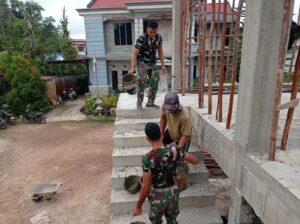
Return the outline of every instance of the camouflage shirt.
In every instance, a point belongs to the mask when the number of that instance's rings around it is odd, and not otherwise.
[[[155,188],[161,188],[170,187],[175,184],[176,176],[176,165],[177,161],[181,160],[185,157],[185,152],[180,150],[175,146],[171,146],[167,145],[169,146],[159,148],[157,149],[153,149],[145,155],[142,159],[142,167],[144,172],[151,172],[152,178],[152,186]]]
[[[162,46],[162,41],[163,43],[162,36],[159,34],[155,34],[157,35],[153,38],[150,38],[148,34],[146,33],[145,33],[139,37],[136,41],[135,48],[139,49],[139,53],[137,56],[137,63],[143,63],[153,65],[157,64],[156,63],[156,50],[160,47]]]

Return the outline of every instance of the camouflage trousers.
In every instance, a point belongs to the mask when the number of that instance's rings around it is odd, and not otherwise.
[[[149,197],[150,207],[149,218],[152,224],[161,224],[163,223],[162,219],[163,215],[164,215],[167,221],[167,224],[179,224],[176,220],[177,217],[179,213],[178,202],[179,204],[179,192],[177,189],[169,191],[163,192],[159,192],[154,189],[153,188]]]
[[[152,104],[155,102],[156,94],[158,89],[159,77],[159,73],[156,69],[156,65],[147,65],[142,63],[138,63],[140,64],[137,64],[137,71],[138,87],[137,102],[142,103],[144,98],[144,91],[147,86],[148,82],[150,87],[149,90],[148,103]]]

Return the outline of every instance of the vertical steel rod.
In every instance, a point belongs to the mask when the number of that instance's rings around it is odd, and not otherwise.
[[[203,43],[204,39],[202,38],[205,36],[205,32],[203,36],[203,32],[204,14],[204,10],[203,1],[201,0],[199,0],[199,11],[198,15],[199,19],[199,33],[198,46],[199,52],[198,52],[199,78],[199,98],[198,100],[199,108],[203,108],[204,88],[202,77],[203,67],[203,56],[204,58],[203,51]]]
[[[232,65],[232,73],[231,84],[230,95],[228,112],[227,116],[226,127],[228,130],[230,127],[231,122],[233,107],[234,97],[235,89],[235,85],[237,70],[237,62],[236,64],[238,50],[239,48],[239,43],[240,23],[241,13],[242,9],[244,0],[239,0],[237,11],[236,13],[235,30],[234,47],[234,51]]]
[[[279,50],[279,55],[277,68],[276,79],[275,98],[273,103],[272,122],[270,141],[269,156],[269,160],[274,161],[275,159],[276,140],[277,138],[277,128],[279,116],[279,110],[277,110],[277,106],[280,105],[281,101],[282,79],[284,70],[286,54],[287,45],[289,29],[290,29],[290,22],[291,4],[291,0],[284,0],[284,8],[283,23],[281,33],[280,43]]]
[[[218,15],[216,31],[215,48],[215,60],[214,73],[213,82],[216,82],[217,80],[218,64],[218,54],[219,52],[218,47],[220,28],[220,21],[221,5],[221,0],[219,0],[218,3]]]
[[[208,83],[208,114],[212,114],[212,86],[213,70],[212,66],[213,44],[214,22],[215,24],[215,0],[212,0],[212,8],[211,19],[210,36],[209,54],[209,66]]]
[[[232,35],[234,27],[234,22],[233,24],[234,18],[235,11],[234,13],[235,0],[233,0],[233,3],[231,13],[231,22],[229,38],[229,42],[227,54],[226,66],[226,70],[225,81],[227,81],[229,76],[229,70],[230,60],[230,56],[232,45]]]
[[[217,106],[218,113],[217,118],[218,122],[222,122],[222,104],[223,94],[223,90],[224,72],[224,61],[225,43],[226,32],[227,18],[227,0],[225,0],[223,4],[223,23],[222,38],[221,57],[221,61],[220,70],[221,70],[219,86],[218,99],[218,108]]]
[[[288,111],[285,125],[282,138],[281,145],[281,150],[286,150],[286,148],[289,132],[293,117],[294,111],[295,108],[289,108]],[[300,50],[298,50],[296,62],[296,65],[294,73],[294,77],[291,95],[291,100],[293,100],[297,98],[298,86],[299,81],[300,63]]]

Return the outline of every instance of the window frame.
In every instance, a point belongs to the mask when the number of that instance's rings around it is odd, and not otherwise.
[[[114,40],[115,46],[130,46],[134,43],[133,42],[132,36],[133,38],[132,31],[132,22],[128,21],[129,22],[117,21],[119,22],[114,22]],[[122,24],[124,27],[124,31],[121,31]],[[122,38],[122,32],[123,32],[124,38]],[[125,38],[125,43],[124,41]]]

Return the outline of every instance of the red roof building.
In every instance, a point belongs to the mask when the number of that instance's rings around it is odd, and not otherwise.
[[[135,3],[153,3],[164,2],[168,2],[171,0],[113,0],[107,1],[109,0],[93,0],[86,6],[89,8],[103,8],[101,9],[108,8],[126,8],[126,4]]]
[[[102,9],[121,8],[126,8],[127,3],[128,4],[135,3],[154,3],[152,4],[163,2],[168,2],[171,0],[109,0],[111,1],[105,0],[93,0],[86,6],[89,8],[97,9],[95,8]],[[207,4],[207,11],[208,13],[212,12],[212,4]],[[227,8],[227,13],[231,14],[231,7],[229,2],[228,1]],[[220,6],[220,11],[223,12],[224,8],[224,3],[221,3]],[[217,2],[215,8],[217,12],[219,9],[219,5]]]

